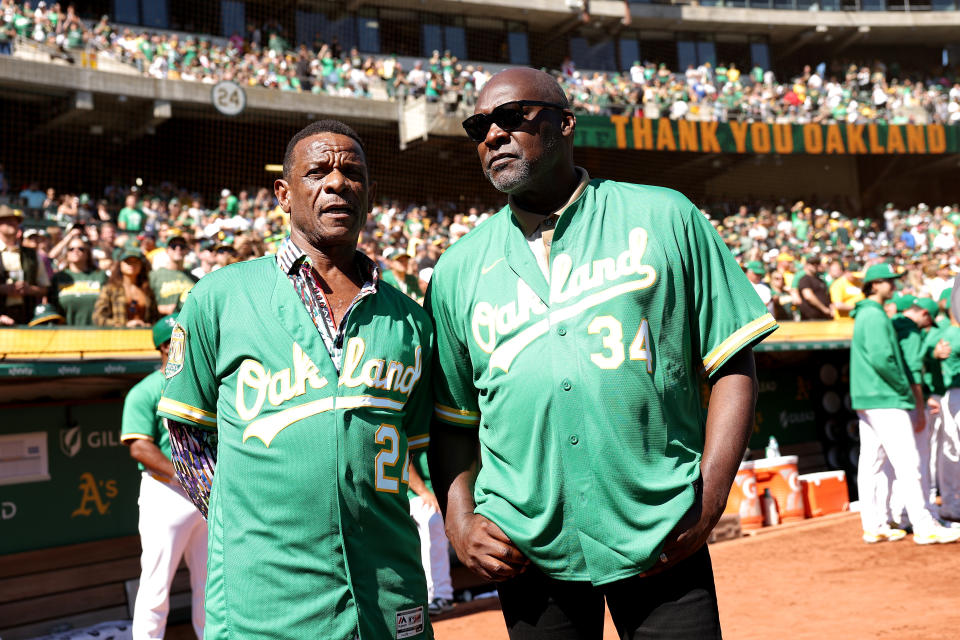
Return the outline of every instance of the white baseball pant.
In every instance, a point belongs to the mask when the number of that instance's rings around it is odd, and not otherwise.
[[[140,581],[135,604],[132,631],[133,640],[163,640],[170,604],[170,589],[174,576],[182,556],[189,568],[192,594],[192,622],[197,638],[203,638],[204,617],[204,594],[207,569],[207,526],[200,513],[175,479],[164,483],[145,471],[142,476],[139,504],[140,511],[139,526],[142,548]]]
[[[936,458],[931,455],[932,443],[939,433],[941,418],[940,412],[932,414],[929,406],[924,406],[925,428],[919,432],[913,432],[914,440],[919,460],[920,482],[927,509],[931,513],[935,514],[939,511],[935,501],[936,495],[936,487],[934,483]],[[904,526],[911,524],[906,513],[903,483],[895,478],[889,459],[884,466],[884,473],[888,481],[890,510],[889,515],[889,521]],[[931,398],[939,404],[942,396],[931,394]]]
[[[942,401],[943,414],[943,423],[935,451],[937,474],[937,483],[941,497],[940,516],[949,520],[960,521],[960,388],[952,388],[947,392]]]
[[[437,598],[453,600],[453,591],[450,574],[449,549],[441,514],[419,496],[410,498],[410,513],[417,525],[421,543],[421,557],[427,584],[427,602]]]
[[[888,511],[887,499],[889,494],[883,468],[885,462],[889,459],[897,482],[903,484],[901,493],[908,516],[916,533],[927,531],[937,525],[933,515],[928,511],[921,487],[919,457],[916,446],[910,414],[904,409],[869,409],[857,411],[860,422],[860,451],[858,467],[858,485],[861,520],[864,531],[876,531],[887,525]]]

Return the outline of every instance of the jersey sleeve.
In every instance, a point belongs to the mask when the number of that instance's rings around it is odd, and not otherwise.
[[[155,442],[159,441],[159,435],[156,431],[157,421],[156,414],[159,397],[150,393],[150,389],[145,380],[137,384],[128,392],[123,405],[121,428],[121,442],[128,442],[139,439]]]
[[[898,392],[909,393],[909,385],[911,381],[907,371],[900,345],[892,322],[880,308],[868,308],[862,310],[858,315],[856,321],[860,323],[863,330],[862,335],[868,336],[869,346],[863,350],[866,359],[873,371],[892,389]]]
[[[940,360],[934,356],[934,351],[940,340],[944,338],[944,329],[935,325],[924,334],[922,342],[922,356],[924,365],[929,366],[932,364],[939,364]]]
[[[216,433],[202,429],[188,423],[167,419],[165,425],[169,432],[173,464],[180,484],[205,519],[207,518],[209,501],[217,458],[217,449],[218,441]]]
[[[777,328],[777,324],[717,232],[697,208],[691,207],[685,221],[686,257],[685,272],[693,326],[699,351],[698,355],[708,376],[713,376],[732,355],[759,342]]]
[[[463,325],[450,310],[456,306],[450,292],[444,290],[443,283],[444,274],[435,271],[426,295],[424,306],[433,321],[435,329],[435,346],[432,375],[433,383],[433,417],[443,424],[464,427],[479,427],[480,415],[477,402],[477,392],[472,379],[473,368],[468,349],[459,329]]]
[[[218,321],[216,314],[205,305],[203,296],[194,295],[189,297],[177,319],[171,338],[167,364],[164,370],[166,382],[158,408],[158,414],[163,417],[208,429],[216,429],[217,423],[216,411],[218,391],[216,372],[215,345],[211,329]]]

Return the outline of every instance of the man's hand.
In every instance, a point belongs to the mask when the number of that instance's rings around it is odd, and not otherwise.
[[[694,502],[674,528],[667,536],[661,552],[661,560],[641,575],[653,575],[673,566],[695,553],[706,543],[712,531],[722,514],[722,510],[706,509],[704,503],[702,493],[702,481],[698,480],[695,484],[695,495]]]
[[[126,322],[126,327],[130,328],[141,327],[147,326],[143,320],[137,319],[131,319]]]
[[[419,496],[435,513],[440,513],[440,509],[438,501],[434,493],[429,491],[424,494]]]
[[[662,553],[664,557],[646,573],[653,574],[678,563],[696,552],[706,541],[722,514],[752,428],[757,391],[757,384],[752,349],[745,349],[732,356],[715,375],[708,407],[703,454],[700,465],[700,476],[694,484],[694,499],[692,505],[665,539]]]
[[[919,433],[923,431],[926,425],[925,415],[921,405],[916,411],[914,411],[913,429],[915,433]]]
[[[461,562],[469,569],[484,579],[497,582],[505,580],[520,574],[527,568],[529,561],[514,545],[498,526],[482,515],[467,513],[454,517],[448,510],[447,534]]]
[[[0,314],[0,325],[5,326],[12,326],[16,324],[14,319],[9,316],[4,314]]]
[[[419,473],[415,464],[411,461],[408,467],[408,485],[411,490],[437,513],[441,513],[440,505],[436,496],[426,485]]]
[[[928,398],[926,403],[931,415],[938,415],[940,412],[940,403],[936,401],[936,400],[932,398]]]

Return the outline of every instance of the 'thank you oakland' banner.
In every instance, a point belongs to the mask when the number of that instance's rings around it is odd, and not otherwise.
[[[871,155],[938,154],[960,153],[960,126],[931,125],[841,124],[779,124],[739,122],[702,122],[687,120],[654,119],[616,115],[612,116],[578,116],[575,144],[582,147],[590,147],[709,153],[774,154],[838,154]]]

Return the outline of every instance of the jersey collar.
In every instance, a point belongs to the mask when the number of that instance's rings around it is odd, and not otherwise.
[[[529,236],[546,220],[552,217],[558,218],[573,204],[581,197],[590,181],[590,177],[586,170],[580,167],[575,167],[580,177],[580,181],[568,201],[555,211],[546,215],[527,211],[518,206],[513,197],[508,195],[508,203],[525,236]]]
[[[276,255],[277,263],[284,274],[289,275],[304,261],[309,261],[309,256],[295,244],[289,235],[282,242]],[[372,288],[375,292],[380,282],[380,268],[376,263],[360,251],[356,251],[354,259],[364,280],[363,288]]]

